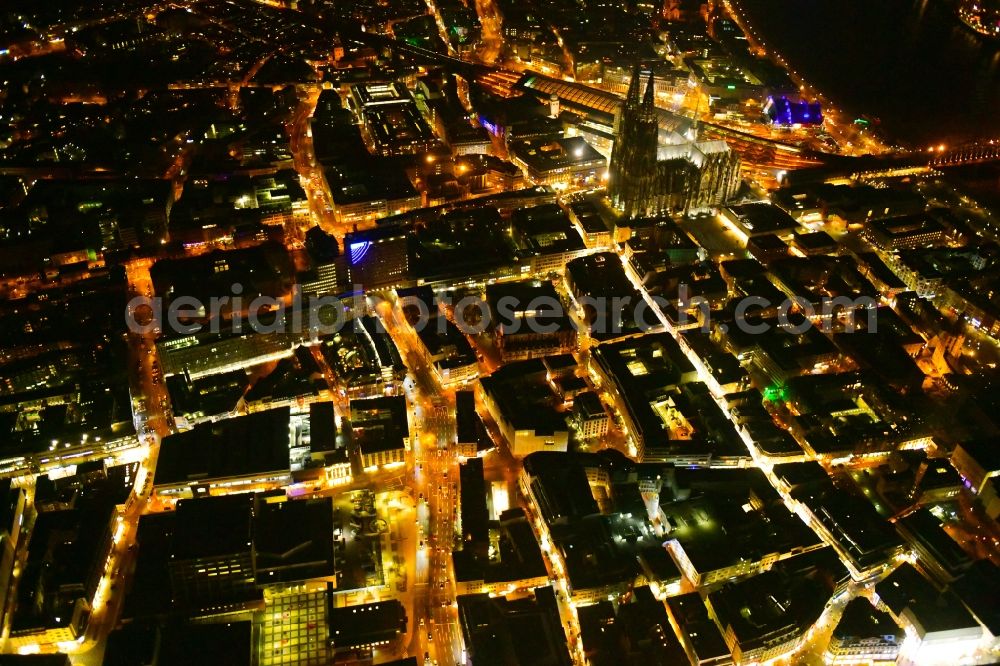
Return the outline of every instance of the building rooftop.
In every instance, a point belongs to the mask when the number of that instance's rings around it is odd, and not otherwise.
[[[189,431],[173,434],[163,439],[154,478],[155,485],[159,486],[183,483],[205,483],[228,478],[288,472],[290,467],[289,454],[289,407],[283,407],[216,422],[199,424]]]
[[[176,511],[176,524],[172,538],[171,559],[181,560],[216,557],[251,551],[253,532],[253,496],[249,494],[236,494],[178,501]]]
[[[577,519],[599,513],[599,508],[587,481],[587,477],[583,464],[587,462],[596,466],[600,464],[598,458],[547,452],[532,453],[524,459],[524,469],[532,480],[531,484],[539,504],[538,508],[542,518],[550,523],[567,519]]]
[[[620,628],[628,648],[628,658],[632,663],[663,664],[682,664],[686,659],[686,655],[673,630],[665,607],[661,601],[654,596],[649,586],[643,586],[633,589],[631,603],[619,605],[616,624]]]
[[[562,104],[579,113],[592,116],[595,121],[611,126],[617,113],[623,102],[623,98],[617,94],[580,83],[568,82],[534,73],[527,73],[519,80],[515,87],[530,93],[546,102],[552,94],[556,94]],[[663,109],[657,108],[658,121],[661,133],[666,138],[686,134],[691,126],[691,120]]]
[[[466,536],[474,536],[472,541],[466,540],[461,548],[452,551],[456,581],[482,581],[486,584],[506,583],[547,576],[547,572],[541,549],[523,509],[517,508],[504,511],[497,520],[489,523],[488,538],[480,542],[470,531]],[[484,496],[482,507],[486,507]]]
[[[533,598],[511,600],[486,594],[462,595],[457,596],[459,621],[467,650],[473,664],[483,659],[522,664],[527,663],[545,664],[549,666],[568,666],[572,663],[561,623],[555,593],[551,587],[534,588]]]
[[[489,538],[489,516],[486,498],[487,498],[482,459],[478,458],[472,458],[459,466],[460,493],[460,510],[462,530],[462,542],[469,546],[488,543]]]
[[[175,415],[182,416],[192,421],[202,418],[227,414],[235,410],[241,397],[249,387],[249,379],[245,371],[241,369],[193,379],[188,375],[181,373],[168,376],[165,382],[171,398],[171,405]]]
[[[497,209],[485,205],[444,212],[426,223],[410,228],[411,265],[414,276],[422,279],[427,283],[443,280],[453,283],[457,277],[464,281],[473,277],[492,275],[500,267],[513,265],[515,257],[515,248],[506,225]]]
[[[726,209],[727,213],[735,224],[748,236],[756,236],[768,234],[781,234],[793,231],[799,227],[798,222],[780,208],[767,202],[730,205]]]
[[[973,614],[979,622],[985,626],[993,636],[1000,635],[1000,608],[996,603],[996,599],[1000,598],[1000,568],[987,558],[973,562],[969,569],[951,586],[951,590]]]
[[[574,409],[583,419],[606,417],[606,411],[602,402],[598,394],[592,391],[583,391],[574,397]]]
[[[921,214],[898,217],[893,217],[874,220],[868,223],[866,230],[876,242],[896,243],[910,239],[921,237],[925,235],[943,234],[945,229],[938,221],[928,215]]]
[[[817,548],[822,543],[813,531],[778,498],[761,473],[750,470],[728,469],[678,469],[674,475],[675,483],[665,484],[661,494],[660,506],[666,522],[667,537],[678,542],[686,558],[701,576],[741,563],[758,561],[769,553],[785,554]]]
[[[538,434],[564,431],[567,427],[564,415],[554,409],[561,401],[546,379],[546,369],[542,359],[533,359],[505,365],[488,376],[479,378],[483,389],[496,403],[500,411],[513,425],[516,430],[533,430]]]
[[[294,500],[274,502],[259,501],[256,507],[253,526],[255,553],[255,575],[261,585],[302,581],[313,578],[331,577],[335,574],[333,538],[333,507],[328,499],[312,500]]]
[[[830,479],[823,467],[817,461],[804,461],[778,464],[773,469],[777,478],[786,484],[792,489],[811,484],[822,484]]]
[[[932,514],[928,508],[923,507],[898,520],[897,525],[902,534],[920,547],[949,575],[954,576],[968,568],[972,561],[963,549],[944,529],[940,521]]]
[[[825,231],[815,231],[817,232],[795,234],[792,238],[792,245],[798,248],[807,254],[820,253],[827,253],[835,251],[838,247],[837,241]]]
[[[519,257],[524,258],[536,255],[580,251],[586,246],[578,231],[562,208],[555,204],[544,204],[539,206],[518,209],[512,213],[510,226]]]
[[[819,523],[829,532],[858,570],[865,570],[883,563],[892,557],[901,548],[901,541],[889,523],[875,511],[874,507],[866,499],[839,490],[830,482],[815,486],[804,486],[792,491],[791,496],[805,504],[816,517]]]
[[[132,579],[131,587],[126,594],[121,617],[131,620],[146,619],[159,616],[168,612],[173,604],[172,593],[169,577],[164,575],[168,568],[172,549],[171,542],[176,522],[176,512],[149,513],[140,517],[136,532],[136,541],[139,550]]]
[[[863,641],[873,639],[891,640],[901,643],[904,636],[900,627],[896,624],[888,613],[876,609],[869,600],[862,597],[857,597],[848,602],[839,621],[833,631],[833,638],[842,641]]]
[[[287,251],[283,245],[275,242],[268,242],[254,247],[228,250],[217,250],[203,254],[174,259],[160,259],[149,269],[156,296],[162,296],[168,303],[182,296],[198,298],[205,305],[211,297],[231,296],[233,284],[242,284],[244,298],[264,295],[276,297],[287,293],[291,286],[293,275],[292,265]],[[180,311],[188,311],[185,306]]]
[[[193,660],[201,664],[213,664],[232,663],[237,664],[250,663],[254,647],[251,635],[252,629],[250,620],[220,624],[202,624],[170,625],[160,630],[158,658],[165,663],[189,663]]]
[[[476,410],[475,395],[473,391],[456,391],[456,442],[460,444],[476,443],[477,451],[492,447],[492,444],[481,418]]]
[[[670,615],[678,626],[681,637],[690,655],[697,661],[693,663],[727,663],[726,659],[731,659],[731,653],[716,624],[710,617],[701,597],[696,591],[682,595],[669,597],[666,602]]]
[[[922,639],[929,634],[941,634],[953,636],[957,634],[975,636],[982,633],[982,628],[952,591],[941,592],[912,566],[905,562],[874,587],[879,598],[896,617],[902,616],[904,612],[908,613],[910,621],[917,625],[918,634]]]
[[[336,206],[347,206],[353,204],[382,201],[395,201],[419,197],[418,193],[404,171],[391,165],[366,160],[363,164],[338,163],[329,165],[324,171],[324,175],[330,188],[331,196]]]
[[[688,346],[692,349],[718,384],[723,387],[727,385],[740,382],[748,378],[746,370],[740,365],[739,360],[729,353],[720,345],[712,339],[711,335],[698,328],[680,332]]]
[[[405,439],[409,437],[409,429],[406,402],[404,396],[388,396],[351,401],[351,426],[353,430],[353,440],[363,454],[372,454],[377,452],[401,449],[405,447]]]
[[[332,401],[310,403],[309,410],[310,445],[311,451],[316,452],[330,451],[338,447],[338,440],[339,436]]]
[[[764,646],[768,640],[779,642],[791,640],[799,635],[818,618],[828,597],[827,591],[818,586],[805,586],[810,589],[796,590],[799,604],[794,605],[791,582],[775,571],[768,571],[735,583],[729,583],[709,594],[708,598],[721,626],[733,632],[736,642],[744,653]]]
[[[966,455],[976,462],[988,475],[993,474],[1000,473],[1000,441],[990,438],[965,440],[959,444]]]
[[[359,605],[338,607],[334,606],[333,595],[327,592],[327,620],[330,644],[338,650],[371,645],[394,639],[406,631],[407,619],[405,608],[399,601],[394,599],[373,603]]]
[[[578,607],[577,612],[583,649],[590,663],[596,666],[611,666],[620,662],[621,642],[623,638],[621,629],[617,624],[615,616],[615,606],[605,599],[593,604]]]
[[[581,137],[569,137],[567,138],[550,138],[526,139],[515,142],[509,147],[512,158],[521,162],[529,168],[529,173],[539,174],[562,173],[568,170],[591,168],[603,168],[606,164],[605,158]]]
[[[529,336],[535,334],[529,323],[534,322],[539,328],[556,326],[560,329],[572,328],[572,324],[552,283],[548,281],[519,281],[490,284],[486,288],[486,300],[491,312],[491,326],[503,334],[508,335],[520,333]]]

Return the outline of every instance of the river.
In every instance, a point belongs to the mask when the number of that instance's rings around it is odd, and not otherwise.
[[[956,17],[953,0],[733,0],[735,6],[769,50],[777,51],[807,82],[848,113],[879,118],[881,131],[891,140],[913,147],[958,143],[976,139],[1000,137],[1000,43],[985,40],[964,27]]]

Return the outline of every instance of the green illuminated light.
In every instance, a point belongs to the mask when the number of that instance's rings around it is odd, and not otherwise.
[[[780,384],[773,384],[764,389],[763,394],[764,400],[768,402],[786,402],[789,397],[789,392],[787,386]]]

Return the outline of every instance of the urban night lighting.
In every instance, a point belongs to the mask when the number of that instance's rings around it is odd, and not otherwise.
[[[0,653],[0,664],[311,666],[335,664],[477,665],[492,664],[983,665],[1000,663],[1000,117],[1000,81],[989,66],[1000,43],[998,0],[913,3],[779,0],[518,3],[513,0],[177,0],[167,3],[7,1],[0,15]]]

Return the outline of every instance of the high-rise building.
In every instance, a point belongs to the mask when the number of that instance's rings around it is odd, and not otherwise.
[[[610,162],[608,192],[614,206],[628,217],[654,216],[674,212],[687,212],[719,206],[734,195],[739,183],[739,156],[722,141],[690,141],[678,144],[660,145],[655,100],[655,82],[652,73],[647,77],[645,87],[640,99],[641,72],[636,66],[625,100],[617,114],[614,133],[615,139]]]
[[[409,236],[407,227],[387,225],[370,229],[348,233],[344,240],[345,253],[349,268],[351,281],[367,288],[394,287],[406,284],[409,280]]]

